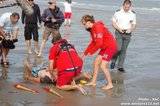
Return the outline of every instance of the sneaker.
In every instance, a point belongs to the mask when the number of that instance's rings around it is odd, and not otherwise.
[[[125,73],[125,72],[124,68],[118,68],[118,71]]]
[[[111,63],[110,65],[110,69],[114,69],[115,67],[115,63]]]

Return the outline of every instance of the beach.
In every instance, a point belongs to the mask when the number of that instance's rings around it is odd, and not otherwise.
[[[24,65],[24,60],[29,59],[33,65],[38,65],[47,62],[49,49],[51,45],[51,40],[48,40],[46,47],[43,53],[43,57],[37,57],[35,53],[32,53],[32,55],[28,55],[26,51],[24,38],[23,33],[24,29],[20,19],[20,34],[18,43],[16,43],[16,48],[10,51],[9,56],[10,65],[8,69],[0,66],[0,106],[66,106],[160,106],[160,83],[159,85],[160,77],[160,54],[160,33],[160,10],[159,6],[160,4],[160,0],[133,0],[134,8],[137,18],[137,27],[132,36],[132,38],[127,51],[127,57],[124,66],[126,70],[126,73],[120,73],[115,70],[111,70],[112,80],[114,85],[113,89],[106,91],[100,89],[106,82],[105,78],[101,70],[98,76],[97,86],[92,88],[93,87],[84,86],[84,87],[88,93],[87,97],[83,95],[78,91],[61,91],[53,87],[54,90],[63,95],[63,99],[55,95],[48,93],[41,88],[47,85],[30,82],[23,79]],[[66,28],[63,24],[60,31],[63,37],[65,36],[75,47],[79,52],[83,52],[87,45],[90,39],[89,33],[85,31],[80,21],[81,17],[86,14],[90,14],[94,15],[97,20],[102,20],[114,35],[114,30],[111,24],[111,19],[115,11],[120,8],[123,0],[91,0],[93,1],[87,0],[73,1],[73,5],[72,8],[73,14],[71,28]],[[14,85],[18,83],[29,87],[39,91],[39,94],[35,94],[25,91],[16,89]],[[91,72],[92,70],[92,63],[94,58],[88,56],[85,60],[85,64],[82,71]],[[11,7],[9,8],[0,9],[0,14],[11,11],[11,12],[16,11],[21,13],[20,7]],[[36,3],[38,3],[41,9],[41,13],[47,6],[47,0],[35,0]],[[62,10],[64,9],[63,4],[64,0],[59,0],[57,4]],[[43,28],[40,28],[39,31],[40,39],[40,43],[42,39],[42,34]]]

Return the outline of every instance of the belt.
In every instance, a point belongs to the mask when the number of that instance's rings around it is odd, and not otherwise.
[[[70,72],[77,71],[77,69],[81,68],[79,67],[75,67],[71,68],[68,68],[64,70]]]
[[[116,30],[118,33],[127,35],[131,35],[131,33],[126,33],[124,30],[124,33],[122,33],[117,30]]]

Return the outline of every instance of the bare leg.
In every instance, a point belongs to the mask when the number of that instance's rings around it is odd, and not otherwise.
[[[40,83],[40,78],[39,77],[35,78],[37,77],[32,77],[31,71],[32,67],[28,62],[29,61],[25,61],[24,64],[24,79],[27,80],[33,81],[39,83]]]
[[[84,72],[79,75],[75,77],[74,78],[75,81],[82,79],[90,80],[92,77],[89,73]]]
[[[95,60],[93,64],[94,69],[92,70],[94,70],[93,73],[93,77],[91,82],[85,85],[93,86],[96,86],[96,82],[98,74],[99,66],[101,62],[102,58],[101,60],[101,56],[98,55]]]
[[[42,54],[42,52],[45,46],[46,42],[46,40],[43,40],[41,45],[40,50],[38,56],[41,56]]]
[[[66,27],[67,23],[67,19],[66,18],[64,24]]]
[[[79,90],[83,95],[87,95],[87,92],[80,86],[75,84],[75,83],[74,79],[71,85],[66,85],[59,87],[61,86],[57,86],[57,88],[58,88],[65,91],[75,90]]]
[[[31,46],[31,40],[26,40],[27,50],[30,55],[32,53]]]
[[[34,41],[34,49],[36,50],[34,50],[37,55],[38,53],[39,48],[38,45],[38,41]]]
[[[71,23],[71,19],[68,19],[68,24],[70,27]]]
[[[108,66],[109,66],[108,62],[102,60],[101,67],[102,71],[103,71],[108,82],[108,84],[106,86],[102,87],[102,89],[107,90],[113,88],[113,86],[112,82],[111,77]]]
[[[4,67],[8,67],[7,58],[8,52],[9,54],[9,49],[3,48],[2,49],[2,53],[3,63]]]

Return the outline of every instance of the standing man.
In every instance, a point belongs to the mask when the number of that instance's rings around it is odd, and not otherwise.
[[[90,34],[91,36],[91,40],[83,55],[83,59],[86,56],[90,56],[94,54],[98,51],[99,51],[98,56],[97,54],[95,61],[94,59],[93,68],[93,77],[91,82],[86,85],[95,86],[96,86],[97,76],[98,76],[99,68],[101,68],[104,73],[107,80],[107,85],[106,85],[101,89],[107,90],[113,88],[113,86],[112,82],[111,77],[108,66],[110,61],[117,51],[117,46],[116,41],[112,34],[110,33],[108,29],[103,23],[104,22],[99,21],[95,21],[94,17],[90,15],[84,15],[81,20],[81,21],[85,28]]]
[[[20,17],[18,13],[14,12],[15,13],[6,13],[2,14],[2,16],[0,18],[0,34],[2,42],[1,41],[2,45],[2,48],[1,46],[2,51],[2,55],[1,64],[5,65],[4,66],[4,67],[8,67],[9,63],[7,60],[7,57],[10,49],[14,49],[15,48],[14,43],[15,42],[19,41],[17,39],[17,37],[19,32],[18,21]]]
[[[123,3],[123,7],[114,14],[112,21],[113,27],[115,28],[115,32],[116,38],[118,45],[118,50],[117,54],[113,57],[110,68],[113,69],[115,68],[116,61],[118,58],[118,62],[117,67],[120,72],[125,72],[123,65],[126,55],[126,51],[131,38],[131,34],[134,29],[135,29],[136,25],[136,15],[134,11],[132,11],[132,2],[129,0],[125,0]]]
[[[40,10],[38,5],[34,3],[34,0],[28,0],[28,1],[32,7],[34,12],[32,13],[34,14],[28,15],[24,12],[24,9],[22,12],[22,22],[24,25],[24,31],[25,29],[24,34],[27,47],[27,50],[30,55],[32,53],[31,44],[32,35],[33,33],[34,47],[35,53],[39,54],[38,53],[38,37],[39,39],[38,30],[38,24],[37,24],[39,20],[39,24],[41,24],[41,19]]]
[[[52,1],[48,2],[49,6],[47,9],[45,9],[42,15],[42,20],[44,23],[45,28],[43,33],[43,37],[40,49],[38,56],[41,56],[43,50],[47,40],[48,40],[48,38],[51,34],[52,38],[53,38],[57,36],[61,36],[60,35],[59,29],[62,24],[64,21],[64,17],[63,13],[60,9],[60,8],[56,6],[56,0],[50,0]]]

